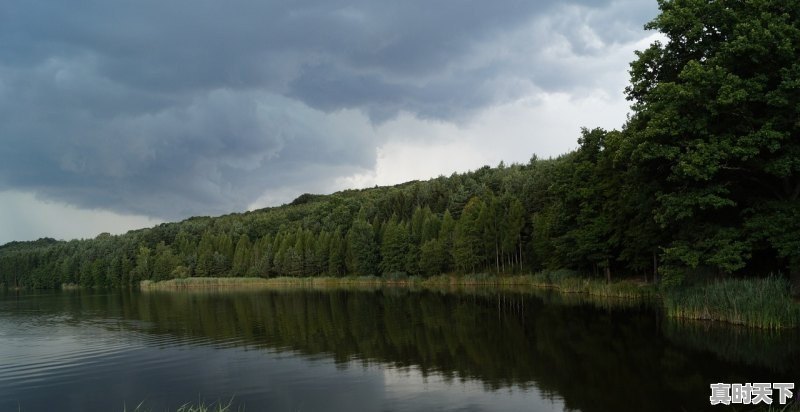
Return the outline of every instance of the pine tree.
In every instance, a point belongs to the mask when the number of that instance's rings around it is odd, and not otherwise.
[[[455,227],[453,253],[456,267],[460,270],[466,273],[475,273],[476,270],[483,261],[483,249],[484,243],[482,237],[483,228],[481,226],[480,217],[485,205],[478,197],[473,197],[464,208],[462,214]]]
[[[441,271],[446,272],[455,269],[454,248],[454,243],[456,223],[449,210],[445,210],[442,220],[441,228],[439,232],[439,237],[445,256],[445,261]]]
[[[212,276],[213,268],[214,242],[214,236],[210,231],[206,231],[201,238],[198,248],[198,252],[196,271],[196,275],[200,277],[207,277]]]
[[[331,237],[328,259],[327,266],[328,264],[328,273],[332,276],[342,276],[345,272],[345,255],[346,243],[341,234],[340,230],[337,228]]]
[[[421,244],[430,240],[438,239],[441,226],[441,221],[435,214],[431,213],[426,216],[426,218],[424,222],[420,240],[420,244]]]
[[[251,263],[251,252],[252,254],[250,239],[246,234],[242,234],[236,244],[232,265],[232,275],[239,277],[247,276]]]
[[[385,226],[383,240],[381,246],[381,255],[382,259],[380,265],[382,274],[390,274],[404,272],[406,267],[406,259],[410,244],[408,231],[405,225],[397,221],[397,217],[393,216]]]
[[[498,198],[491,195],[489,200],[482,209],[479,218],[480,225],[484,228],[482,235],[483,241],[484,255],[490,257],[495,266],[496,272],[501,272],[501,254],[500,246],[502,230],[502,219],[501,215],[503,211]]]
[[[319,234],[315,243],[315,274],[323,276],[331,275],[328,271],[328,265],[331,243],[331,234],[323,229]]]
[[[376,275],[378,272],[378,252],[372,225],[359,216],[353,223],[347,237],[347,258],[348,270],[353,274],[359,276]]]
[[[270,235],[265,235],[256,242],[254,243],[252,255],[251,259],[252,261],[251,269],[248,276],[261,277],[269,277],[272,267],[272,259],[274,255],[273,246]]]
[[[421,273],[429,276],[433,275],[437,275],[443,272],[448,258],[447,253],[444,248],[443,242],[438,239],[430,239],[422,244],[420,248],[420,260],[419,265]]]
[[[509,201],[508,211],[501,227],[502,235],[502,252],[507,256],[512,256],[510,262],[521,269],[523,252],[522,241],[522,231],[525,225],[524,210],[521,202],[518,199],[514,198]]]

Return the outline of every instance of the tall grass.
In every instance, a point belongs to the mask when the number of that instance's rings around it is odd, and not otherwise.
[[[140,282],[140,289],[145,290],[153,290],[192,289],[196,289],[226,287],[258,287],[267,285],[266,279],[237,277],[229,278],[216,278],[194,277],[192,278],[181,278],[155,282],[147,280]]]
[[[261,278],[185,278],[158,282],[142,281],[141,290],[212,290],[217,288],[240,289],[301,287],[320,288],[378,288],[387,286],[434,289],[454,289],[483,286],[510,287],[529,287],[553,289],[563,293],[583,294],[599,298],[623,299],[641,301],[661,298],[667,315],[672,318],[719,321],[765,329],[780,329],[800,326],[800,304],[792,302],[788,280],[773,276],[762,279],[732,279],[683,288],[658,291],[654,285],[630,280],[622,280],[608,283],[603,280],[584,277],[571,270],[558,270],[525,275],[499,276],[485,273],[465,275],[439,275],[426,278],[398,273],[383,277],[370,276],[350,277],[282,277],[265,279]]]
[[[232,412],[233,398],[226,403],[219,401],[209,404],[203,401],[199,401],[196,403],[186,403],[180,406],[176,410],[176,412]],[[150,410],[145,406],[143,400],[132,412],[150,412]],[[124,407],[123,411],[127,412],[127,407]],[[244,410],[240,408],[239,411]]]
[[[651,285],[636,282],[628,280],[621,280],[608,283],[604,280],[587,278],[574,271],[561,269],[554,271],[543,271],[529,276],[531,284],[538,287],[545,287],[555,289],[565,293],[581,293],[594,296],[631,299],[635,299],[653,297],[657,295],[655,288]]]
[[[800,305],[793,302],[790,293],[790,286],[788,280],[775,276],[759,279],[728,279],[669,291],[664,294],[664,305],[668,316],[677,318],[722,321],[735,324],[746,325],[766,329],[778,329],[796,327],[800,321]]]
[[[559,270],[550,272],[542,272],[532,275],[517,275],[499,276],[486,273],[459,275],[439,275],[426,278],[398,273],[382,277],[370,276],[348,277],[280,277],[266,279],[262,278],[207,278],[199,277],[175,279],[157,282],[147,281],[140,282],[140,290],[188,290],[226,288],[242,288],[246,289],[288,286],[316,286],[320,287],[341,286],[372,286],[389,285],[438,288],[480,285],[497,286],[529,286],[541,288],[552,288],[569,293],[587,293],[592,295],[623,298],[635,298],[652,295],[652,288],[629,281],[609,282],[581,277],[575,271]]]
[[[408,281],[395,281],[383,279],[375,276],[360,276],[356,277],[278,277],[274,278],[212,277],[195,277],[175,279],[155,282],[147,280],[139,282],[140,289],[144,291],[194,290],[215,289],[221,288],[228,289],[251,289],[291,287],[320,287],[343,286],[371,286],[392,283],[404,283]]]

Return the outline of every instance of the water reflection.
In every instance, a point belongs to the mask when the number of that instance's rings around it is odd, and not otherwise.
[[[146,398],[159,408],[198,398],[198,393],[209,399],[235,397],[251,410],[563,410],[599,411],[620,410],[696,410],[708,407],[709,382],[790,381],[800,375],[797,362],[799,342],[795,333],[766,334],[740,329],[668,322],[645,303],[612,304],[583,297],[514,290],[443,292],[389,289],[366,290],[292,290],[245,292],[139,292],[31,294],[7,295],[0,302],[0,387],[12,395],[0,395],[0,409],[21,398],[36,411],[54,403],[31,401],[44,389],[51,397],[68,399],[75,409],[121,409],[121,400],[133,405]]]

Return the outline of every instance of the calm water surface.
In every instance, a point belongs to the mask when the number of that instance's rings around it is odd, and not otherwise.
[[[142,401],[152,411],[173,410],[185,402],[229,400],[248,411],[622,411],[669,411],[709,409],[710,382],[800,382],[800,337],[795,333],[765,333],[714,325],[666,321],[651,305],[589,301],[579,297],[528,291],[491,290],[443,292],[377,289],[373,290],[294,290],[235,292],[7,292],[0,294],[0,411],[114,411],[131,410]]]

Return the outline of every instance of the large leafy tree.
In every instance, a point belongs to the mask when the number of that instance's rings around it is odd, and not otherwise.
[[[655,182],[654,218],[671,239],[663,248],[668,265],[712,268],[720,273],[730,273],[744,268],[753,256],[761,256],[764,261],[775,260],[798,276],[800,223],[796,216],[800,203],[800,22],[800,3],[768,0],[736,1],[659,0],[661,14],[645,27],[661,31],[666,38],[641,52],[631,66],[631,84],[626,91],[635,111],[627,127],[636,149],[632,152],[645,181]]]

